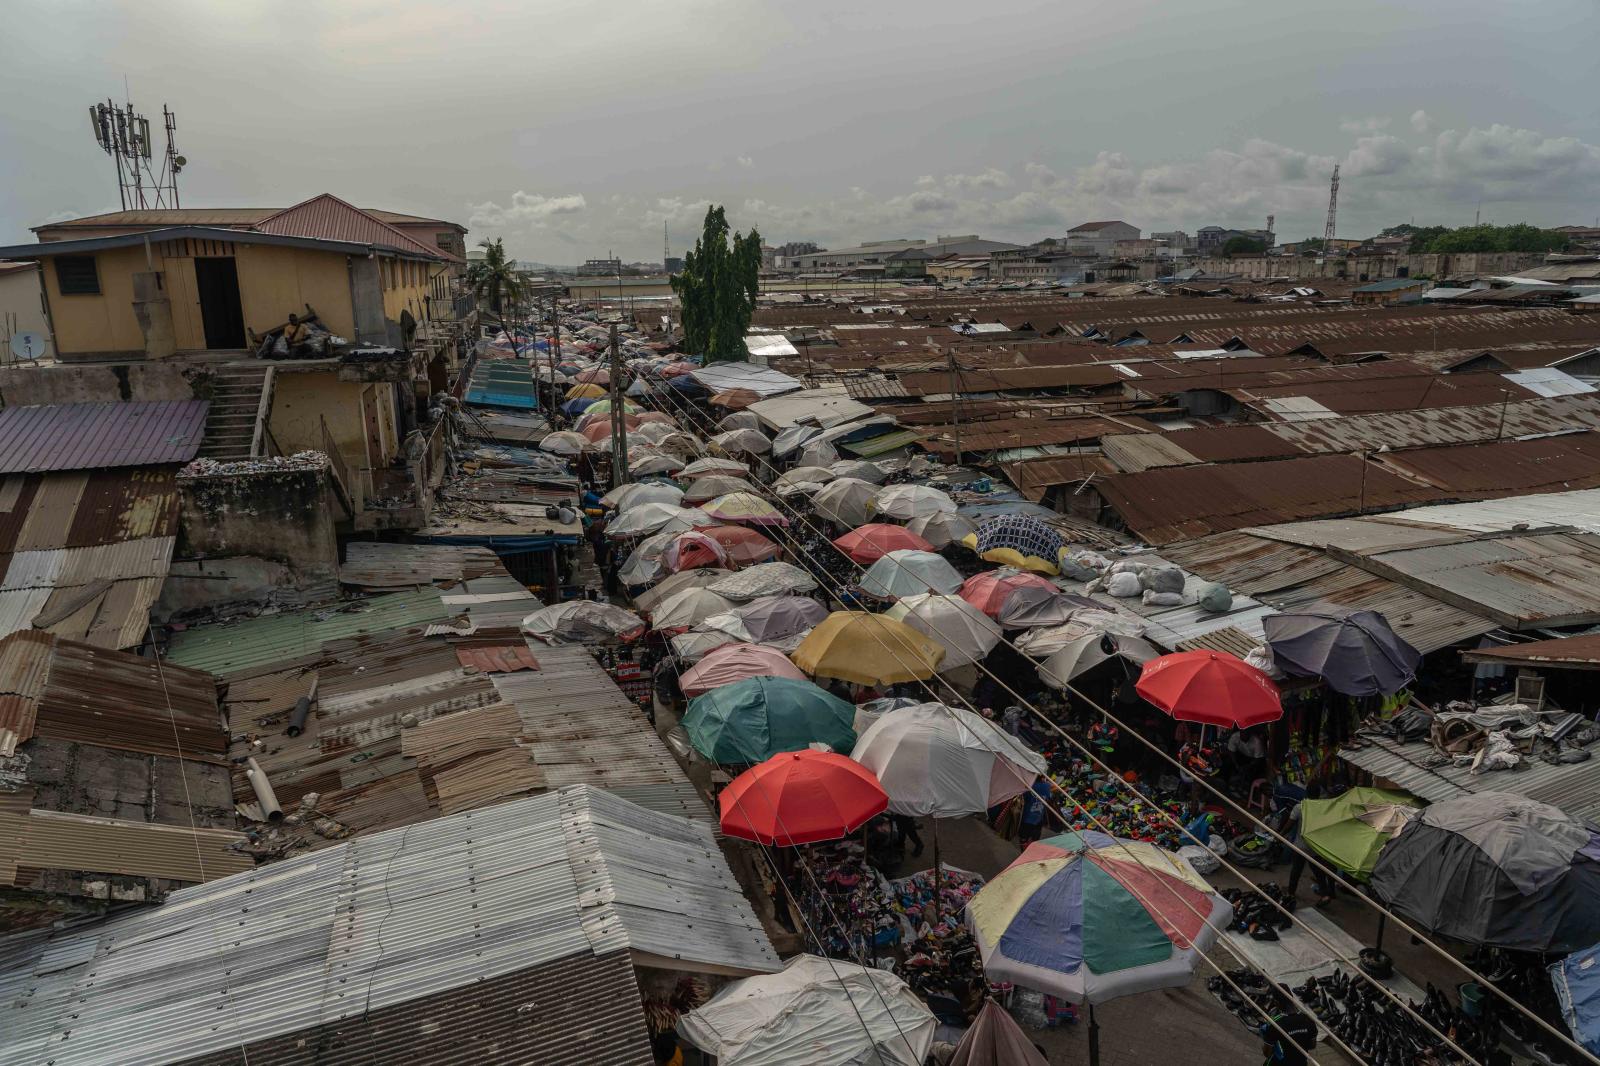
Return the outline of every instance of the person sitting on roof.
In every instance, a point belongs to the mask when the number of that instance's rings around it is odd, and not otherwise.
[[[283,327],[282,338],[289,354],[295,354],[298,349],[304,346],[308,338],[309,332],[307,325],[301,321],[296,314],[292,313],[288,317],[287,324]]]

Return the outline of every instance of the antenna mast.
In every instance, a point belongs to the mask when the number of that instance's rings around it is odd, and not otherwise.
[[[150,120],[135,110],[130,100],[119,106],[109,99],[90,107],[91,125],[98,145],[114,162],[122,207],[125,211],[180,207],[176,177],[187,161],[175,148],[176,116],[165,104],[162,112],[166,146],[158,167],[154,160]]]
[[[1324,252],[1330,251],[1329,245],[1334,241],[1335,235],[1337,200],[1339,185],[1339,165],[1336,164],[1331,178],[1329,203],[1324,236]]]
[[[668,222],[664,220],[663,225],[664,248],[663,261],[663,273],[670,274],[669,264],[670,258],[670,242],[668,230]]]

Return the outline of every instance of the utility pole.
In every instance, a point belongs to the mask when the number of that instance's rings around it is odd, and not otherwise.
[[[612,467],[611,484],[612,489],[628,482],[627,452],[625,434],[624,397],[621,383],[622,367],[617,325],[611,324],[609,337],[611,352],[610,387],[611,461]]]
[[[962,450],[962,443],[957,368],[954,347],[947,347],[946,352],[952,410],[952,417],[954,433],[955,463],[960,465]]]

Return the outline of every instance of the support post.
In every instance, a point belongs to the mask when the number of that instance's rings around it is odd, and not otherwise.
[[[628,472],[623,388],[621,384],[622,366],[617,326],[612,323],[609,336],[611,355],[610,383],[611,461],[611,489],[627,483]]]

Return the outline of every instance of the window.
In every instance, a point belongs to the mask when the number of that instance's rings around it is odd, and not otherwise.
[[[91,256],[61,256],[55,258],[55,262],[58,286],[62,295],[87,294],[99,294],[101,290],[99,285],[95,258]]]

